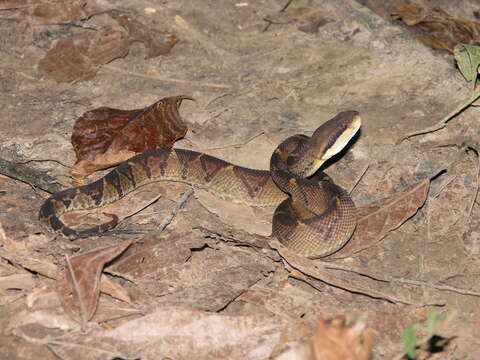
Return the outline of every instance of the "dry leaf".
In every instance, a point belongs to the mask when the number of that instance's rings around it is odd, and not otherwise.
[[[215,242],[204,237],[196,232],[186,232],[177,234],[155,234],[144,236],[130,248],[111,266],[106,271],[114,275],[130,280],[130,283],[125,285],[130,291],[133,300],[144,305],[175,305],[211,311],[216,311],[225,307],[254,284],[264,278],[264,274],[273,271],[274,265],[270,260],[264,257],[259,257],[255,252],[242,248],[225,245],[221,243],[214,246]]]
[[[428,193],[430,182],[426,179],[409,187],[404,191],[362,207],[358,209],[358,223],[352,239],[341,249],[327,258],[343,258],[351,256],[355,253],[368,248],[376,244],[385,237],[387,233],[397,228],[416,213],[421,206],[425,203]]]
[[[127,32],[121,27],[117,25],[116,26],[106,27],[100,30],[83,30],[65,38],[58,40],[55,46],[49,50],[39,62],[38,69],[42,74],[59,82],[71,82],[75,80],[88,80],[94,77],[100,66],[109,62],[114,59],[126,56],[129,50],[130,42]]]
[[[74,33],[67,37],[59,40],[54,47],[50,49],[39,63],[38,70],[46,76],[52,78],[58,82],[70,82],[76,80],[88,80],[94,77],[99,68],[103,65],[117,58],[123,57],[128,54],[132,42],[139,41],[143,42],[148,51],[146,58],[151,58],[169,53],[178,40],[174,34],[156,30],[151,26],[147,26],[138,20],[139,16],[134,13],[128,15],[124,12],[116,11],[110,11],[108,16],[99,16],[91,20],[94,24],[89,28],[75,29]],[[45,12],[44,17],[58,16],[57,23],[68,23],[91,17],[92,15],[114,9],[107,3],[99,5],[93,2],[76,1],[73,6],[62,1],[55,3],[56,12],[52,11],[52,6],[40,10]],[[77,7],[82,5],[86,7],[76,17],[72,16]],[[35,7],[32,11],[39,11]]]
[[[70,258],[67,257],[67,269],[65,269],[63,275],[57,281],[57,292],[65,312],[75,319],[80,318],[82,323],[89,321],[93,316],[97,307],[100,290],[99,284],[102,270],[106,263],[111,261],[129,247],[132,241],[125,241],[119,245],[98,249]]]
[[[117,21],[120,25],[126,29],[129,34],[130,41],[138,41],[143,42],[148,52],[146,58],[147,59],[156,57],[160,55],[167,55],[178,41],[177,37],[172,33],[159,31],[151,27],[147,26],[137,19],[132,18],[137,14],[128,14],[115,11],[108,14]]]
[[[317,360],[367,360],[371,358],[373,343],[373,336],[370,330],[364,330],[362,325],[359,323],[351,326],[347,326],[345,316],[339,315],[330,320],[325,320],[320,317],[315,333],[313,341],[314,359]]]
[[[369,296],[385,300],[396,303],[412,304],[412,300],[405,296],[399,296],[388,291],[384,291],[377,286],[376,280],[360,275],[354,280],[347,278],[340,273],[334,270],[329,268],[328,262],[324,262],[317,260],[312,260],[299,255],[285,247],[277,239],[271,239],[269,243],[271,247],[277,250],[280,255],[290,267],[314,279],[320,280],[325,283],[352,292],[365,294]],[[310,282],[303,277],[298,277],[303,281]],[[289,275],[294,276],[293,272]]]
[[[123,301],[127,303],[132,304],[132,300],[131,300],[130,296],[126,290],[116,282],[109,277],[102,273],[100,280],[100,288],[101,292],[105,293],[116,299]]]
[[[440,8],[436,7],[432,8],[416,4],[400,6],[393,15],[397,15],[415,34],[418,39],[428,46],[437,49],[452,52],[454,47],[459,43],[474,45],[480,44],[479,36],[480,32],[480,23],[452,17],[446,12]]]
[[[183,100],[192,98],[183,95],[164,98],[145,108],[132,110],[122,110],[104,107],[86,112],[75,122],[71,140],[77,157],[77,163],[72,170],[72,175],[83,176],[98,169],[115,165],[138,153],[162,147],[171,147],[176,140],[184,136],[187,131],[187,126],[181,118],[178,110]]]
[[[293,333],[292,336],[296,335],[294,331],[285,331],[293,325],[296,330],[299,326],[288,320],[270,315],[258,314],[243,316],[233,316],[174,307],[164,307],[151,314],[128,322],[110,331],[100,331],[84,334],[77,333],[50,345],[54,350],[56,355],[66,360],[71,359],[86,358],[94,360],[119,358],[138,359],[200,359],[204,360],[225,359],[240,359],[259,360],[268,359],[273,349],[281,342],[290,340],[286,338],[281,338],[283,333]],[[72,343],[80,346],[71,346]]]
[[[67,316],[62,309],[57,307],[44,310],[30,311],[25,310],[18,313],[9,320],[3,330],[7,335],[15,329],[19,328],[28,324],[36,324],[44,327],[65,330],[70,330],[79,326],[78,324]]]
[[[5,14],[1,14],[3,19],[10,19],[17,20],[17,24],[15,30],[20,38],[19,42],[21,46],[25,46],[31,43],[35,34],[43,30],[45,25],[67,24],[87,19],[95,15],[114,9],[114,7],[106,0],[9,0],[0,2],[0,10],[11,10]]]

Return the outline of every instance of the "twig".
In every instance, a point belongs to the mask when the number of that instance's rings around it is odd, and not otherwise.
[[[426,128],[415,132],[410,133],[401,138],[397,143],[398,144],[409,138],[420,135],[437,131],[444,128],[448,122],[470,105],[476,100],[480,97],[480,89],[473,93],[471,97],[465,102],[461,104],[454,110],[442,119],[437,123],[432,126]]]
[[[357,178],[348,191],[348,194],[351,194],[356,187],[359,183],[366,173],[370,165],[371,164],[367,164]]]
[[[171,222],[178,212],[185,204],[194,191],[194,187],[190,187],[182,195],[170,213],[161,223],[158,228],[152,229],[116,229],[103,232],[99,232],[88,234],[78,237],[103,236],[131,234],[159,233],[165,230],[165,229]],[[153,203],[149,203],[149,204],[128,217],[134,215]]]
[[[70,166],[65,164],[62,162],[58,160],[54,159],[30,159],[21,162],[17,162],[17,164],[23,165],[27,164],[31,162],[53,162],[58,164],[66,168],[70,168]]]
[[[294,0],[288,0],[284,6],[283,6],[281,10],[279,10],[280,13],[285,11],[290,5],[293,1]],[[266,32],[268,30],[272,23],[270,22],[268,22],[268,23],[262,31],[262,32]],[[263,20],[267,21],[266,19]]]
[[[159,232],[161,232],[165,230],[165,229],[171,222],[174,218],[178,212],[186,203],[195,190],[193,189],[195,188],[191,187],[185,191],[180,198],[173,209],[172,209],[170,213],[162,222],[159,227]]]
[[[475,151],[477,158],[477,166],[476,183],[476,187],[468,213],[466,219],[469,219],[473,210],[473,208],[476,202],[478,195],[480,183],[480,157],[479,150],[480,150],[477,145],[469,142],[463,143],[464,147],[465,147],[469,148]]]
[[[176,15],[174,18],[175,23],[175,27],[186,35],[186,38],[195,39],[201,46],[204,49],[212,55],[220,58],[220,60],[230,57],[232,57],[232,53],[231,53],[226,50],[219,47],[212,42],[211,38],[203,34],[203,32],[199,30],[192,25],[187,22],[182,16]]]
[[[395,278],[391,281],[396,282],[403,283],[411,285],[421,286],[425,286],[437,289],[437,290],[453,292],[464,295],[474,296],[476,297],[480,297],[480,292],[471,291],[458,288],[446,285],[442,285],[431,283],[425,281],[408,279],[400,278]]]
[[[102,68],[106,69],[113,72],[120,73],[126,75],[133,76],[146,79],[162,81],[163,82],[171,82],[185,84],[193,86],[206,87],[226,89],[232,88],[232,85],[206,82],[193,80],[175,79],[169,77],[146,75],[141,73],[124,70],[115,67],[111,65],[104,65]]]
[[[56,179],[50,176],[43,171],[38,170],[19,164],[14,163],[4,159],[0,158],[0,173],[6,176],[23,182],[30,185],[41,189],[49,193],[55,193],[61,190],[62,186],[56,182]]]
[[[219,147],[205,148],[199,150],[202,152],[206,152],[215,150],[219,150],[231,148],[238,148],[246,145],[260,136],[265,134],[265,132],[264,131],[260,131],[260,132],[254,135],[247,139],[243,142],[237,143],[233,143],[229,144]]]

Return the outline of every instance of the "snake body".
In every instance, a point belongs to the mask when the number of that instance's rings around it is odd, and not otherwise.
[[[76,231],[59,220],[61,215],[70,211],[97,208],[115,201],[141,186],[155,181],[174,181],[183,182],[205,189],[219,197],[233,202],[256,206],[278,206],[273,217],[272,233],[283,244],[299,254],[313,258],[326,256],[340,249],[350,238],[356,226],[356,209],[349,195],[323,172],[317,171],[325,161],[342,150],[359,129],[361,121],[356,111],[348,111],[339,114],[319,127],[311,137],[296,135],[287,139],[278,146],[271,158],[270,171],[244,168],[205,154],[188,150],[163,148],[144,152],[124,162],[102,178],[88,185],[72,188],[56,193],[45,201],[39,212],[39,220],[51,230],[69,238],[81,237],[108,230],[116,226],[118,219],[114,214],[111,221],[85,230]]]

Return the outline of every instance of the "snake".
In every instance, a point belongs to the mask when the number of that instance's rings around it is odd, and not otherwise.
[[[353,234],[356,226],[356,207],[349,194],[320,169],[326,161],[343,150],[361,127],[361,119],[357,111],[349,110],[338,114],[318,127],[311,136],[301,135],[290,136],[275,149],[270,160],[270,170],[259,170],[239,166],[201,152],[173,148],[159,148],[141,153],[123,162],[103,177],[87,185],[69,188],[54,194],[45,201],[39,211],[39,221],[53,232],[70,239],[90,236],[113,229],[118,224],[118,217],[112,214],[105,214],[111,218],[108,222],[83,230],[76,230],[63,223],[60,217],[69,211],[94,209],[112,203],[145,184],[161,181],[172,181],[188,183],[195,188],[201,188],[221,198],[237,203],[258,207],[276,206],[272,221],[272,235],[290,250],[308,258],[320,258],[330,255],[343,247]]]

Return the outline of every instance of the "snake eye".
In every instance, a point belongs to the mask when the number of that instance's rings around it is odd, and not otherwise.
[[[295,162],[295,158],[292,156],[288,156],[287,161],[286,159],[287,166],[292,166]]]

